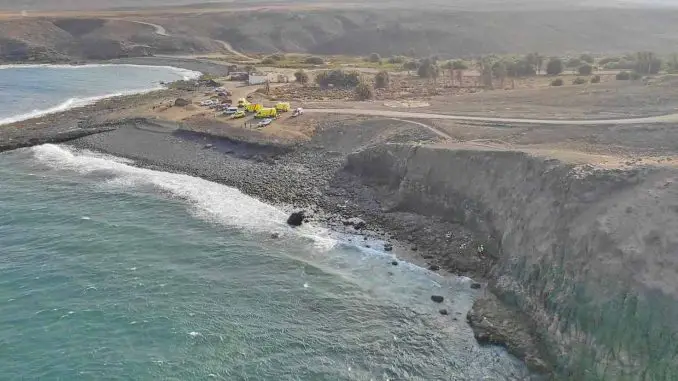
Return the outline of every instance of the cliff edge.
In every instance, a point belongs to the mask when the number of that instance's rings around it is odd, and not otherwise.
[[[590,166],[576,166],[515,151],[469,150],[399,144],[387,144],[369,148],[351,155],[343,172],[355,182],[375,189],[374,196],[390,212],[409,212],[457,223],[472,230],[481,242],[491,265],[488,275],[491,289],[507,306],[531,318],[527,328],[546,348],[544,355],[559,378],[583,380],[672,380],[678,378],[676,329],[678,282],[678,170],[668,167],[647,167],[628,170],[596,169]],[[480,327],[478,323],[492,318],[482,316],[488,301],[480,299],[468,319],[477,324],[477,338],[499,338],[503,320]],[[523,359],[530,356],[507,336],[505,344]]]

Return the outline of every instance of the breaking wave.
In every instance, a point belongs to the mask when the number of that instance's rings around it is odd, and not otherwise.
[[[194,215],[199,218],[224,225],[241,228],[252,231],[287,233],[293,233],[310,239],[319,247],[330,249],[336,245],[337,241],[331,237],[326,229],[306,225],[300,229],[291,229],[286,223],[288,212],[246,195],[237,189],[191,176],[139,168],[132,165],[133,161],[83,150],[77,150],[57,145],[47,144],[30,148],[38,161],[56,169],[73,171],[85,175],[95,175],[102,178],[105,185],[122,189],[151,189],[188,203]]]

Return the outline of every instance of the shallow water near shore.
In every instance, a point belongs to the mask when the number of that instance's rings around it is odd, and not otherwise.
[[[52,144],[0,154],[0,309],[0,362],[7,379],[134,380],[208,380],[518,380],[525,372],[523,365],[499,348],[477,346],[464,319],[474,297],[468,279],[443,277],[404,262],[392,267],[390,255],[355,247],[318,225],[295,230],[285,226],[286,212],[246,196],[234,189],[189,176],[136,168],[127,160]],[[429,299],[434,294],[446,296],[442,306]],[[447,308],[449,316],[439,315],[439,308]]]
[[[84,65],[78,66],[56,65],[19,65],[15,66],[0,66],[0,125],[16,122],[89,104],[97,100],[112,96],[133,94],[162,88],[161,83],[197,77],[199,73],[177,68],[157,66],[115,65]]]

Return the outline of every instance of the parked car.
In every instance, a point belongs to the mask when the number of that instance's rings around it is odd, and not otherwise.
[[[237,107],[228,107],[224,113],[226,115],[232,115],[236,114],[239,110]]]
[[[273,119],[269,118],[265,119],[264,119],[257,124],[257,127],[265,127],[269,125],[273,122]]]
[[[242,110],[239,110],[233,114],[231,118],[234,119],[238,119],[246,117],[246,113]]]
[[[201,106],[207,107],[212,105],[215,103],[211,100],[205,100],[200,103],[200,107]]]

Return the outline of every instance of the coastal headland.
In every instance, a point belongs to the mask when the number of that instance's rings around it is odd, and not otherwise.
[[[600,48],[590,32],[551,44],[559,50],[599,51],[587,65],[587,54],[577,54],[578,65],[551,75],[543,75],[548,62],[559,58],[566,67],[567,57],[544,58],[529,75],[508,75],[512,58],[454,59],[457,51],[464,57],[488,53],[478,44],[448,46],[435,39],[447,36],[428,33],[402,44],[421,47],[421,40],[438,49],[433,53],[400,51],[383,42],[400,35],[386,27],[377,42],[366,38],[365,22],[347,6],[331,18],[341,24],[341,32],[321,33],[327,40],[310,42],[300,30],[287,39],[250,31],[247,23],[222,30],[209,23],[239,15],[265,23],[278,19],[281,9],[266,6],[238,10],[233,7],[205,15],[193,9],[115,11],[94,9],[86,15],[44,10],[20,17],[8,11],[4,20],[32,29],[36,22],[58,24],[72,36],[94,43],[92,47],[57,57],[54,49],[31,45],[16,62],[98,62],[179,67],[204,73],[200,79],[166,84],[166,88],[148,93],[108,98],[82,107],[0,126],[0,152],[52,142],[132,159],[137,166],[192,175],[227,185],[292,212],[303,210],[312,222],[364,236],[363,246],[385,241],[384,250],[435,273],[466,276],[479,297],[466,317],[480,343],[502,345],[537,373],[554,379],[599,380],[671,379],[675,369],[675,301],[678,296],[675,249],[678,142],[676,82],[670,60],[653,73],[653,56],[616,54],[621,47]],[[251,114],[235,119],[224,108],[240,101],[267,106],[289,101],[292,108],[265,126]],[[136,45],[117,39],[114,51],[94,52],[99,37],[123,30],[133,32]],[[299,13],[321,22],[332,7],[297,5]],[[328,72],[360,80],[349,87],[324,81]],[[501,40],[487,49],[524,53],[521,47]],[[647,74],[608,64],[649,62]],[[255,85],[233,78],[243,73],[267,76]],[[623,46],[632,50],[641,37],[629,36]],[[639,20],[655,20],[654,10],[645,10]],[[503,9],[483,20],[503,20]],[[633,11],[613,9],[618,20]],[[514,62],[531,62],[528,53]],[[668,23],[674,17],[669,14],[659,18]],[[357,91],[366,83],[367,95]],[[590,64],[593,72],[580,69]]]

